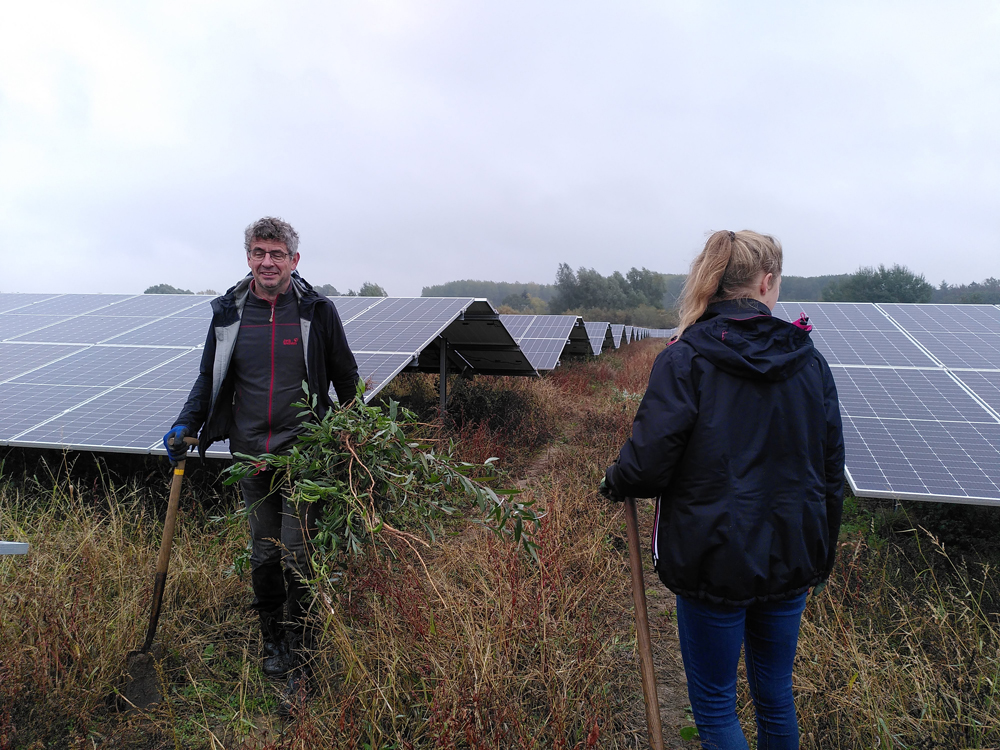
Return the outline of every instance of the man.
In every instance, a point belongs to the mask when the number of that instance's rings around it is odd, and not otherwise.
[[[341,404],[349,403],[355,398],[358,379],[357,366],[335,306],[297,274],[299,237],[289,223],[267,216],[245,228],[245,247],[250,274],[212,303],[213,315],[197,378],[184,407],[164,441],[173,463],[185,455],[184,437],[200,432],[198,447],[202,457],[213,442],[229,438],[231,452],[256,455],[289,451],[301,430],[300,409],[292,405],[303,398],[302,381],[306,381],[322,413],[333,406],[328,393],[331,383]],[[303,685],[308,673],[304,658],[310,645],[304,622],[310,602],[304,581],[311,576],[308,542],[316,525],[318,509],[313,503],[292,504],[272,470],[242,480],[240,486],[248,512],[252,540],[251,579],[255,597],[251,607],[259,613],[263,643],[263,672],[273,678],[289,675],[284,708]]]

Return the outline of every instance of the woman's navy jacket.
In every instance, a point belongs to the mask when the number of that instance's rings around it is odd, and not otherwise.
[[[653,546],[654,564],[663,583],[679,596],[737,606],[789,598],[826,579],[832,570],[842,513],[844,482],[844,443],[836,387],[827,361],[813,346],[805,320],[796,325],[771,316],[766,306],[751,299],[711,304],[705,314],[657,357],[628,441],[606,474],[607,485],[619,496],[658,497]]]

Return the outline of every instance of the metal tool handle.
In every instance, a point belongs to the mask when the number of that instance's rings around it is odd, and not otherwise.
[[[185,469],[186,459],[181,459],[174,468],[166,517],[156,567],[154,582],[150,619],[144,644],[140,649],[140,653],[147,653],[151,647],[155,634],[159,618],[175,528],[182,481]],[[198,445],[197,438],[187,437],[183,440],[188,446]]]
[[[624,501],[633,594],[642,685],[645,704],[649,741],[652,750],[663,750],[663,738],[648,622],[648,616],[638,530],[637,510],[634,498],[628,497]]]

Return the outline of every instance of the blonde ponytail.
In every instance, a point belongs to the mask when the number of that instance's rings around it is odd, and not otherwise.
[[[782,259],[782,250],[779,242],[772,237],[747,230],[738,232],[718,231],[710,236],[703,251],[694,260],[683,290],[680,303],[680,320],[677,332],[678,337],[704,313],[708,305],[715,302],[752,296],[752,286],[760,273],[770,273],[777,277],[781,275]]]

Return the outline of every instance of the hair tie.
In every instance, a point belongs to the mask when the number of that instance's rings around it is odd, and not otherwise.
[[[729,238],[731,242],[735,242],[736,240],[735,234],[732,230],[727,233],[729,234]]]

